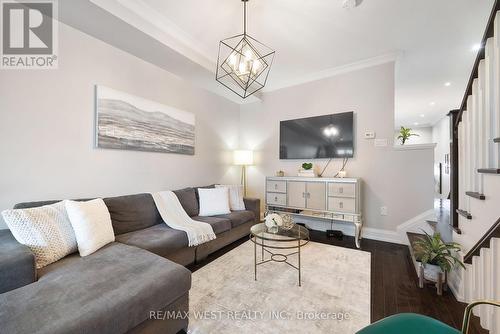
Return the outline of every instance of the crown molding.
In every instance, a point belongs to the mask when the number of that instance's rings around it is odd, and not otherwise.
[[[395,62],[404,54],[400,51],[388,53],[378,56],[347,64],[312,73],[291,79],[285,82],[275,84],[263,89],[263,93],[267,93],[286,88],[324,79],[335,76],[354,71],[391,62]]]
[[[173,22],[141,0],[89,0],[91,2],[139,30],[149,35],[194,62],[202,66],[213,73],[216,65],[216,63],[205,55],[210,54],[200,46],[200,43],[180,28]]]

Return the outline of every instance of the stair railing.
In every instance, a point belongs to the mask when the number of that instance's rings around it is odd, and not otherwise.
[[[490,244],[492,238],[500,238],[500,217],[490,228],[477,243],[473,246],[469,252],[465,255],[464,260],[465,263],[472,264],[472,257],[480,255],[480,248],[489,248]]]

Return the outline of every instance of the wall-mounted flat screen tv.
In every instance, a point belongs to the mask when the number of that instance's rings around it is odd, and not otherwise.
[[[353,157],[354,153],[354,132],[353,128],[354,116],[354,112],[341,113],[300,119],[280,121],[280,159],[316,159],[339,158],[346,158]]]

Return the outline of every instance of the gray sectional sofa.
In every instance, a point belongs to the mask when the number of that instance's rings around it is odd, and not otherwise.
[[[151,312],[164,311],[175,311],[178,315],[189,310],[188,300],[191,283],[191,273],[185,266],[203,259],[213,252],[249,234],[249,229],[260,217],[260,204],[258,199],[244,199],[246,211],[234,211],[227,215],[208,217],[199,217],[199,204],[196,188],[186,188],[175,192],[186,212],[194,219],[211,224],[217,236],[215,240],[197,247],[189,247],[186,233],[168,227],[162,220],[150,194],[142,194],[107,198],[103,199],[110,211],[116,241],[86,257],[80,257],[78,253],[72,254],[36,272],[34,258],[29,248],[18,243],[8,230],[0,230],[0,333],[16,333],[175,333],[187,329],[188,317],[156,320],[151,316]],[[45,201],[16,204],[15,208],[35,207],[53,203],[58,201]]]

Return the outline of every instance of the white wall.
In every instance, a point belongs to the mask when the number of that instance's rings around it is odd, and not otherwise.
[[[263,101],[242,106],[241,115],[240,146],[255,150],[256,166],[249,168],[249,194],[264,199],[265,176],[274,175],[276,171],[282,169],[289,175],[294,175],[302,162],[295,160],[279,160],[279,121],[289,119],[351,111],[355,111],[355,127],[356,131],[355,156],[347,166],[348,175],[364,178],[363,205],[366,226],[380,229],[395,230],[398,225],[432,208],[433,204],[433,150],[395,151],[392,147],[394,135],[394,63],[389,63],[341,75],[322,80],[263,94]],[[389,147],[375,147],[373,140],[362,139],[365,130],[374,130],[379,139],[384,138],[389,140]],[[324,176],[332,176],[339,167],[339,161],[335,161],[326,172]],[[388,206],[389,216],[380,216],[380,206]],[[324,167],[326,160],[321,160],[314,162]]]
[[[236,182],[238,170],[230,165],[232,161],[230,150],[236,148],[238,139],[239,106],[213,94],[198,88],[157,67],[60,23],[59,54],[59,70],[2,70],[0,76],[0,210],[12,207],[16,202],[36,200],[119,195],[168,189],[219,182]],[[115,150],[96,149],[93,144],[94,124],[94,87],[97,83],[106,86],[194,113],[196,117],[196,151],[195,156]],[[0,228],[6,227],[0,220]]]
[[[420,144],[427,144],[434,143],[433,138],[433,128],[429,126],[430,127],[424,127],[414,128],[413,127],[411,132],[418,135],[419,136],[412,136],[406,141],[405,145]],[[401,141],[397,138],[399,135],[399,129],[397,129],[396,131],[395,129],[394,140],[396,145],[400,145]]]
[[[444,117],[432,127],[432,141],[437,144],[435,151],[435,164],[441,163],[443,164],[442,185],[442,193],[440,197],[445,199],[448,197],[450,190],[450,173],[446,174],[445,165],[445,155],[450,153],[450,127],[449,116]]]

